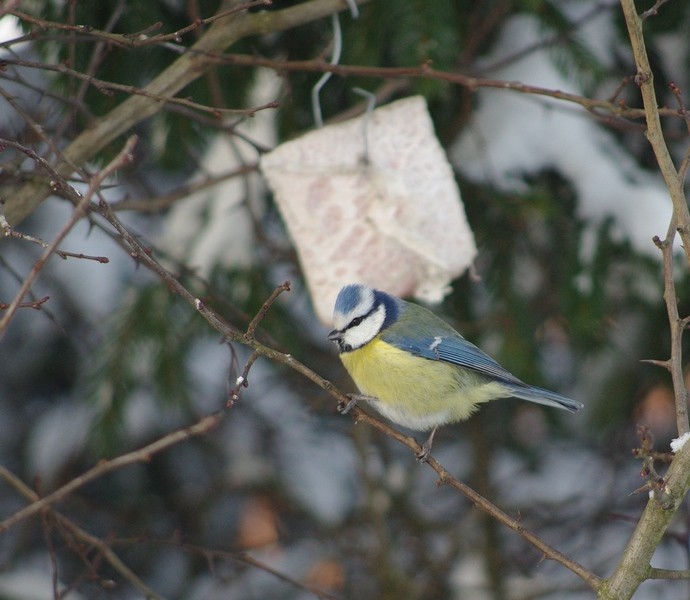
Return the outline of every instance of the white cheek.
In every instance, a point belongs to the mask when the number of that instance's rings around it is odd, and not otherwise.
[[[361,347],[372,340],[380,331],[385,319],[385,307],[381,305],[359,325],[351,328],[345,331],[343,338],[344,343],[354,349]]]

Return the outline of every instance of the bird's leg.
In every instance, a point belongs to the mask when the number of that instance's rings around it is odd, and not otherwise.
[[[429,457],[433,444],[434,438],[437,428],[438,427],[434,427],[426,441],[422,444],[422,448],[420,452],[415,455],[418,461],[423,463],[427,461]]]
[[[347,403],[339,402],[337,406],[338,412],[342,414],[346,414],[356,405],[358,401],[367,401],[376,400],[376,398],[367,395],[357,394],[346,394],[349,400]]]

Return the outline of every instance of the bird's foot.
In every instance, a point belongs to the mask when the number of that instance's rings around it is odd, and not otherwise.
[[[422,444],[421,451],[416,453],[416,457],[419,462],[424,463],[428,461],[433,444],[434,438],[437,428],[435,427],[431,432],[429,436],[426,441]]]
[[[348,394],[348,402],[339,401],[337,407],[337,411],[341,414],[347,414],[357,403],[357,398],[352,394]]]
[[[338,402],[337,409],[340,414],[346,414],[360,401],[366,401],[377,400],[372,396],[365,395],[359,394],[346,394],[349,402]]]

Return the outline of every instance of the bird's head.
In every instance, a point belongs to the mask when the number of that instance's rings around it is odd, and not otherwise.
[[[334,308],[333,321],[334,330],[328,334],[328,338],[337,344],[341,352],[348,352],[364,346],[377,336],[382,330],[396,321],[401,309],[401,301],[395,297],[361,284],[349,284],[342,288],[337,297]]]

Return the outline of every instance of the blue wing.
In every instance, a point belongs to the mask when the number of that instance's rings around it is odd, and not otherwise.
[[[413,339],[393,333],[383,334],[382,339],[391,345],[417,356],[432,360],[442,361],[472,370],[491,379],[505,384],[514,397],[549,406],[553,406],[575,412],[584,406],[579,402],[572,400],[554,392],[533,386],[527,385],[501,366],[493,359],[477,347],[454,331],[448,334],[433,337],[425,336]]]
[[[493,359],[473,344],[469,342],[457,333],[453,335],[428,336],[412,339],[407,337],[393,334],[386,335],[385,331],[381,338],[386,342],[398,348],[417,356],[432,360],[439,360],[470,369],[494,379],[509,383],[525,384],[500,365]]]

